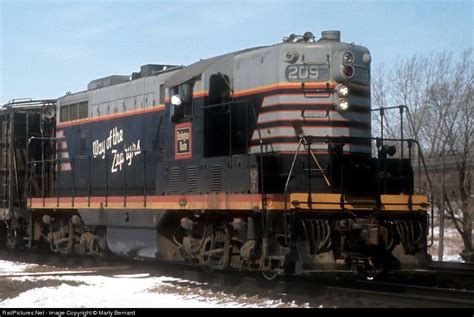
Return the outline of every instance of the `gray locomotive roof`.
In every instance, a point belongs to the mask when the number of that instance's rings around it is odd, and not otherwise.
[[[260,46],[262,47],[257,47],[238,51],[214,57],[202,60],[201,60],[186,67],[176,73],[167,80],[165,84],[165,88],[170,88],[185,82],[203,73],[207,68],[216,63],[232,55],[235,56],[247,52],[259,49],[266,47],[267,46]]]

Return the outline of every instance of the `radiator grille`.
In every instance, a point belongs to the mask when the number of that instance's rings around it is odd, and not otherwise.
[[[198,183],[198,167],[196,166],[192,166],[187,168],[187,192],[195,192],[197,191]]]
[[[86,169],[86,160],[84,156],[85,156],[86,152],[86,140],[84,136],[81,136],[80,140],[79,153],[80,157],[79,162],[79,175],[80,179],[85,179]]]
[[[159,139],[159,158],[160,162],[165,162],[166,158],[166,147],[167,133],[167,129],[166,125],[162,123],[160,126]]]
[[[217,191],[217,192],[222,190],[222,166],[220,165],[212,165],[211,168],[211,191]]]
[[[170,192],[173,193],[179,193],[180,185],[180,168],[178,167],[174,167],[169,169],[169,180]]]

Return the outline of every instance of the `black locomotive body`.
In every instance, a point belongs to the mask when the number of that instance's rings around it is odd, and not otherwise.
[[[340,42],[339,31],[326,31],[317,42],[309,31],[303,36],[292,35],[279,44],[240,51],[200,61],[187,67],[168,65],[146,65],[131,76],[112,76],[92,81],[87,90],[58,98],[56,122],[43,115],[36,119],[40,128],[34,136],[24,124],[30,155],[24,165],[25,206],[17,213],[3,213],[5,235],[12,246],[26,241],[28,246],[46,245],[55,252],[67,253],[100,254],[108,251],[121,256],[182,262],[222,269],[258,270],[268,274],[301,274],[326,270],[355,269],[371,276],[387,268],[396,269],[408,263],[422,264],[426,261],[427,197],[414,194],[410,157],[393,157],[395,148],[371,136],[370,79],[370,53],[365,47]]]

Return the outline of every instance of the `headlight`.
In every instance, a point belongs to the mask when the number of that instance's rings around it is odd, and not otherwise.
[[[336,88],[336,93],[337,93],[339,97],[347,97],[349,93],[349,88],[346,86],[342,84],[337,84],[335,88]]]
[[[343,63],[346,64],[352,64],[354,60],[354,56],[353,54],[349,52],[345,52],[343,55]]]
[[[178,106],[182,104],[182,100],[180,96],[178,95],[173,95],[171,98],[171,104],[175,106]]]
[[[340,99],[338,102],[338,107],[336,107],[340,110],[345,111],[349,109],[349,101],[346,99]]]

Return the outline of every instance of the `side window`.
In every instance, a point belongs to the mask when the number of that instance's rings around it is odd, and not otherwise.
[[[67,105],[64,105],[60,107],[60,121],[63,122],[86,118],[89,116],[88,101],[82,101],[84,102],[75,103]]]
[[[175,87],[170,88],[170,97],[177,95],[180,99],[181,104],[171,104],[170,118],[171,122],[178,122],[188,118],[192,117],[193,113],[193,90],[194,82],[188,82]]]
[[[228,102],[231,100],[230,95],[230,88],[228,82],[228,76],[220,73],[217,73],[210,76],[209,81],[209,86],[208,105],[204,110],[204,136],[207,142],[204,143],[204,157],[213,157],[230,155],[232,153],[231,144],[231,134],[230,130],[231,126],[231,118],[230,113],[232,109]]]
[[[247,153],[249,135],[248,134],[248,120],[249,116],[247,107],[243,105],[238,105],[232,102],[229,76],[221,73],[217,73],[210,76],[209,81],[209,86],[208,105],[203,109],[204,117],[204,137],[206,141],[204,144],[204,157],[212,157],[243,154]]]
[[[60,121],[63,122],[69,121],[69,105],[63,105],[65,106],[61,106],[60,111]]]
[[[88,102],[86,101],[79,103],[79,114],[78,118],[80,119],[89,117],[88,116]]]
[[[229,80],[228,76],[220,73],[210,75],[209,90],[209,100],[208,98],[209,105],[212,105],[226,103],[230,101],[230,89]]]
[[[69,105],[70,106],[69,113],[69,120],[77,120],[78,118],[78,104],[76,103]]]

